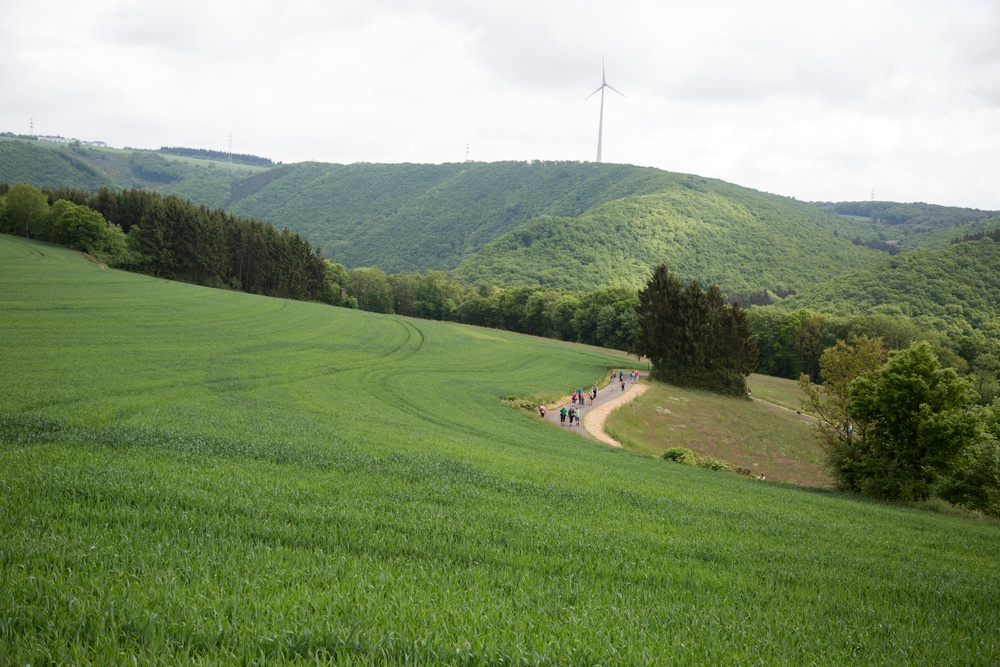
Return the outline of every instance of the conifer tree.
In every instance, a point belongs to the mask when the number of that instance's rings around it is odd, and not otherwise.
[[[646,287],[639,292],[639,303],[636,309],[639,331],[635,351],[648,357],[652,361],[654,378],[680,385],[696,387],[739,396],[746,396],[745,378],[757,367],[757,352],[746,313],[738,304],[728,305],[720,289],[714,284],[706,291],[696,281],[685,286],[662,263],[655,270]]]

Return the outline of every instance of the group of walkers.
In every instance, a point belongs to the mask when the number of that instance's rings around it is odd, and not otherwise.
[[[581,408],[585,407],[587,399],[593,404],[598,395],[598,384],[595,383],[588,394],[584,394],[583,388],[573,391],[570,400],[571,406],[562,406],[559,411],[561,426],[565,426],[568,418],[569,425],[581,425]],[[616,384],[620,384],[622,393],[626,388],[626,377],[623,369],[611,373],[610,381],[608,387],[612,392]],[[639,380],[639,371],[631,371],[628,375],[628,382],[635,385]],[[546,407],[543,403],[539,408],[539,414],[544,419],[547,412]]]
[[[560,410],[560,425],[564,426],[568,417],[569,422],[569,426],[573,426],[575,421],[576,425],[579,426],[581,422],[580,407],[568,408],[564,405]]]
[[[574,405],[578,405],[582,407],[585,405],[586,398],[590,400],[590,404],[592,405],[597,396],[598,390],[598,386],[595,382],[590,392],[585,399],[585,397],[582,388],[574,391],[571,396],[571,403]]]
[[[624,370],[619,370],[615,372],[612,372],[609,384],[609,389],[613,391],[616,384],[620,384],[621,391],[625,391],[626,387],[626,378]],[[628,384],[634,384],[638,383],[640,375],[639,371],[630,371],[628,375]]]

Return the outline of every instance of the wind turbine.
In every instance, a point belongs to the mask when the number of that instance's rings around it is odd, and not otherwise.
[[[602,140],[603,128],[603,117],[604,95],[605,88],[610,89],[623,97],[627,97],[615,89],[606,82],[604,59],[602,55],[602,84],[585,99],[588,99],[598,92],[601,92],[601,100],[600,113],[597,155],[596,162],[601,163]]]

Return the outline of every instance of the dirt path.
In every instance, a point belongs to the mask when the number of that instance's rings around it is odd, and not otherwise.
[[[603,427],[609,414],[614,410],[642,395],[650,386],[640,383],[632,384],[626,378],[625,389],[622,392],[620,383],[610,384],[600,389],[596,400],[591,404],[589,397],[581,410],[582,429],[576,421],[572,427],[564,426],[564,428],[573,428],[581,435],[614,447],[622,447],[621,443],[608,436]],[[776,411],[795,416],[804,421],[815,424],[816,418],[754,397],[755,402]],[[546,420],[559,425],[559,410],[562,406],[575,407],[568,396],[555,404],[548,406]],[[648,376],[647,372],[641,372],[639,376]]]
[[[620,393],[615,397],[607,402],[597,406],[589,411],[582,419],[585,431],[595,439],[608,445],[621,448],[622,444],[609,436],[604,430],[604,426],[607,416],[615,409],[639,397],[649,388],[649,384],[637,384],[627,389],[624,394]]]
[[[599,389],[598,396],[593,403],[587,398],[581,410],[582,429],[575,421],[573,427],[563,426],[575,430],[581,435],[615,447],[622,447],[619,443],[605,433],[603,428],[607,416],[615,409],[641,395],[647,389],[649,385],[639,383],[631,384],[626,376],[625,388],[623,392],[620,383],[611,384]],[[567,396],[556,404],[548,406],[546,420],[558,425],[560,423],[559,410],[562,406],[575,407]],[[644,372],[640,372],[641,377],[648,374]],[[585,393],[590,390],[584,386]]]
[[[763,399],[753,398],[756,403],[763,405],[775,411],[794,416],[804,421],[814,424],[818,424],[818,419],[812,416],[801,413],[801,411],[797,411],[762,400]]]

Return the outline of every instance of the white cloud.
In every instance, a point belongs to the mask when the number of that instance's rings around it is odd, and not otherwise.
[[[32,117],[37,131],[140,147],[175,145],[223,149],[232,130],[234,150],[283,160],[434,162],[463,160],[467,143],[472,159],[594,159],[599,98],[583,99],[600,84],[602,55],[606,61],[608,82],[628,98],[609,93],[605,101],[604,159],[699,174],[802,199],[840,200],[878,197],[1000,209],[998,153],[1000,149],[1000,14],[995,0],[960,0],[948,3],[901,0],[847,1],[820,6],[786,0],[747,3],[726,0],[692,3],[625,0],[613,6],[592,1],[478,3],[459,0],[375,0],[351,5],[310,0],[226,2],[219,0],[40,0],[8,6],[0,30],[0,69],[6,102],[0,108],[0,130],[24,132]]]

